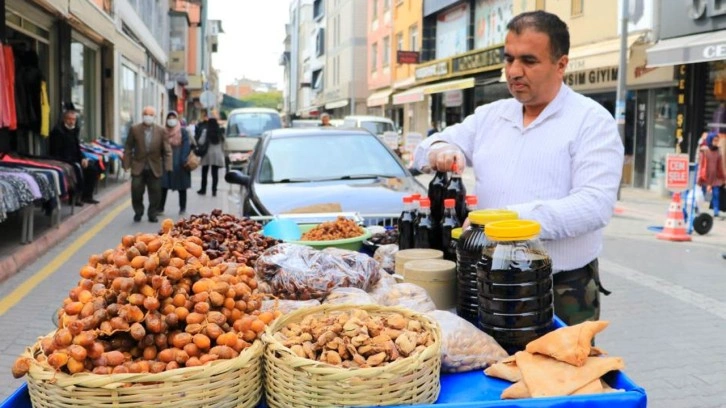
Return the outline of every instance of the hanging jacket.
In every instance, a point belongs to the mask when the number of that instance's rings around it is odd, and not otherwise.
[[[5,64],[5,73],[3,77],[6,81],[7,87],[7,96],[9,120],[10,120],[9,127],[10,130],[17,130],[17,118],[15,100],[15,66],[13,50],[11,46],[5,45],[3,49]]]
[[[49,135],[50,111],[50,107],[48,99],[47,89],[47,85],[45,81],[41,81],[41,116],[40,135],[43,137],[48,137]]]

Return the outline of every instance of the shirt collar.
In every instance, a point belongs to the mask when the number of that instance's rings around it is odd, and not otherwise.
[[[530,124],[528,128],[532,128],[549,117],[554,115],[561,109],[564,104],[564,101],[572,91],[568,86],[563,83],[554,99],[550,102],[535,120]],[[511,122],[517,127],[522,128],[523,122],[523,104],[512,98],[513,102],[510,107],[502,112],[501,117]]]

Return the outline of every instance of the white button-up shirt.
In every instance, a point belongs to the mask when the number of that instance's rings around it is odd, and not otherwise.
[[[433,142],[444,141],[458,146],[466,156],[468,164],[474,168],[479,208],[507,208],[518,212],[520,219],[538,220],[542,227],[540,238],[552,259],[554,272],[582,268],[601,253],[603,229],[612,217],[623,165],[623,145],[614,119],[610,113],[594,101],[573,91],[563,83],[557,95],[528,127],[523,127],[523,105],[514,99],[500,100],[480,107],[462,122],[428,138],[416,148],[414,165],[419,169],[428,164],[428,151]]]

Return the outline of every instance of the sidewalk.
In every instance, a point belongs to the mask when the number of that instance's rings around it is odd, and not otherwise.
[[[34,240],[27,244],[20,244],[21,226],[20,217],[13,217],[0,224],[0,283],[17,273],[49,249],[54,246],[105,209],[111,206],[121,198],[130,196],[130,183],[128,178],[117,180],[114,176],[107,180],[105,188],[102,181],[95,198],[99,201],[99,205],[86,204],[81,207],[75,207],[73,214],[69,205],[63,204],[61,208],[61,219],[59,225],[55,226],[51,224],[51,217],[45,215],[41,209],[34,209]]]

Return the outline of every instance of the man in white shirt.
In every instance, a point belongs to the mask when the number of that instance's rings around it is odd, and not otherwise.
[[[534,219],[543,227],[540,237],[551,258],[554,274],[555,313],[568,324],[599,319],[599,291],[608,294],[600,285],[597,258],[601,251],[603,230],[611,218],[621,177],[623,158],[623,148],[614,117],[596,102],[576,93],[563,83],[563,76],[568,63],[569,35],[566,24],[553,14],[537,11],[520,14],[510,21],[504,47],[505,71],[509,90],[514,98],[498,101],[481,106],[461,123],[454,125],[427,139],[416,148],[414,167],[450,170],[454,161],[462,168],[464,163],[473,165],[476,178],[476,191],[480,208],[506,208],[517,211],[521,219]]]

